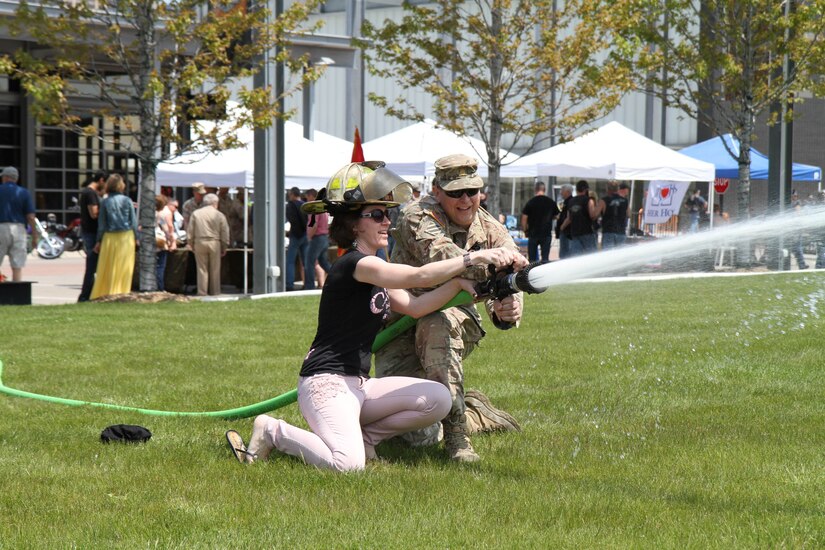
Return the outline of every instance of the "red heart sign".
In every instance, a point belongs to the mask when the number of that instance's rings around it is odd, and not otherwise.
[[[663,199],[667,198],[670,192],[670,187],[660,188],[660,194]]]

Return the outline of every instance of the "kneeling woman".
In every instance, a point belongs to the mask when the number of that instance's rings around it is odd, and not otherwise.
[[[305,204],[305,211],[317,211],[321,207],[335,215],[329,233],[339,245],[350,249],[333,264],[321,296],[316,336],[303,363],[298,380],[298,404],[311,432],[266,415],[255,418],[248,450],[237,432],[227,431],[227,439],[238,461],[249,462],[266,459],[272,449],[301,458],[310,465],[340,471],[361,470],[367,460],[375,457],[375,445],[393,436],[430,425],[446,416],[451,406],[451,397],[447,387],[437,382],[407,377],[370,378],[371,345],[391,310],[417,318],[438,309],[462,289],[473,294],[472,282],[455,277],[466,269],[464,257],[453,258],[416,268],[406,265],[388,263],[376,256],[378,249],[386,247],[390,223],[386,208],[398,206],[397,202],[383,200],[385,196],[396,197],[409,185],[387,169],[367,163],[347,165],[329,181],[326,197],[347,181],[351,186],[341,202],[325,199]],[[513,263],[515,253],[504,249],[472,251],[468,261],[474,265],[490,263],[502,268]],[[445,284],[417,298],[403,289],[430,287]]]

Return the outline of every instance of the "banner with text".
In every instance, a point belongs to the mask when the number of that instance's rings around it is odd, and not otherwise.
[[[673,215],[678,215],[682,202],[690,184],[687,182],[665,181],[650,181],[645,201],[643,224],[658,224],[668,222]]]

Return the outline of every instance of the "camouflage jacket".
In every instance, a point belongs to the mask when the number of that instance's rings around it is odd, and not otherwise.
[[[429,263],[463,255],[468,250],[502,247],[518,252],[518,248],[506,228],[484,209],[479,208],[475,219],[467,230],[451,223],[435,197],[427,196],[408,204],[401,210],[396,226],[392,231],[395,242],[391,258],[392,263],[402,263],[416,267]],[[474,266],[464,271],[461,276],[470,280],[483,281],[488,277],[486,266]],[[487,300],[485,304],[488,314],[498,328],[510,328],[511,324],[500,322],[493,314],[493,300]],[[461,306],[480,323],[480,317],[474,305]],[[412,294],[419,295],[428,289],[411,289]],[[516,300],[523,301],[520,293],[515,296]]]

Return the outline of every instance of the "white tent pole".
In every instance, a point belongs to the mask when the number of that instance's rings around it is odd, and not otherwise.
[[[515,216],[516,214],[515,208],[516,186],[516,182],[515,178],[511,178],[512,187],[511,200],[511,205],[510,214]]]
[[[244,210],[243,217],[244,221],[243,246],[243,293],[248,294],[248,219],[249,189],[244,186]]]
[[[710,219],[709,224],[709,228],[713,230],[714,207],[715,197],[714,182],[709,182],[709,198],[708,202],[709,206],[709,217]]]

